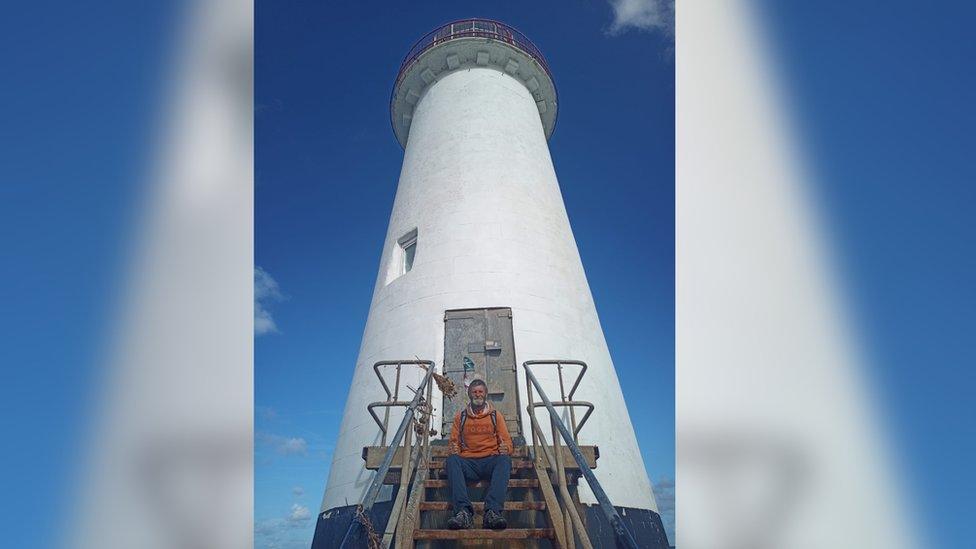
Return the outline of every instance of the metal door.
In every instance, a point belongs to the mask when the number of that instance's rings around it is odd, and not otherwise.
[[[488,385],[488,399],[505,418],[508,429],[513,438],[522,434],[517,386],[516,362],[512,326],[512,313],[510,308],[489,308],[445,311],[445,337],[444,372],[455,384],[458,390],[453,400],[443,399],[442,408],[443,412],[442,431],[444,438],[449,437],[455,414],[469,403],[464,384],[464,358],[468,357],[474,365],[474,372],[482,377]]]

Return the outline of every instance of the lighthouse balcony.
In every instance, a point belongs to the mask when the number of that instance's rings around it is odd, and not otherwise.
[[[405,147],[416,109],[428,89],[449,74],[470,69],[492,69],[514,79],[525,87],[535,101],[547,139],[554,132],[558,102],[558,92],[548,63],[537,46],[522,33],[509,25],[489,19],[464,19],[446,24],[428,33],[415,43],[401,63],[390,99],[391,124],[398,141]]]

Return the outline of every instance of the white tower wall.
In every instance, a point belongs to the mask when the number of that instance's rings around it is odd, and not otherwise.
[[[560,358],[586,361],[589,367],[575,398],[595,403],[596,410],[580,433],[580,444],[600,446],[600,456],[595,473],[614,505],[658,511],[579,256],[551,160],[538,103],[519,77],[488,66],[443,72],[418,98],[412,116],[401,174],[365,331],[322,505],[322,511],[359,502],[375,472],[363,470],[362,447],[379,444],[380,434],[365,405],[386,397],[371,367],[376,361],[417,357],[434,360],[443,369],[445,309],[512,307],[513,326],[523,424],[528,439],[525,378],[521,365],[526,360]],[[417,250],[412,270],[398,277],[401,258],[398,240],[416,228]],[[560,398],[555,368],[533,370],[551,398]],[[596,501],[581,482],[581,497],[584,502]],[[396,429],[403,410],[391,414],[391,429]],[[434,402],[439,414],[441,397],[435,390]],[[416,388],[421,375],[406,378]],[[440,427],[439,415],[431,425]]]

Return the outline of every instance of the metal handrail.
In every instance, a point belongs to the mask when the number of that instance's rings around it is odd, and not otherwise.
[[[522,366],[549,365],[555,365],[559,367],[560,379],[562,375],[561,368],[562,365],[576,365],[582,367],[569,393],[566,397],[570,400],[572,400],[585,372],[588,370],[588,365],[583,361],[564,359],[551,359],[549,360],[533,360],[524,362]]]
[[[524,366],[547,365],[553,365],[557,367],[561,399],[560,403],[556,403],[557,406],[568,406],[570,418],[573,427],[574,439],[576,437],[589,416],[592,412],[592,405],[590,404],[590,408],[584,416],[581,422],[577,424],[575,409],[573,398],[588,367],[586,363],[582,361],[565,359],[552,359],[548,360],[541,360],[525,361]],[[563,373],[563,365],[580,366],[580,369],[568,395],[566,394]],[[582,400],[578,405],[583,406],[589,404]]]
[[[523,366],[527,380],[538,393],[549,412],[551,425],[557,430],[571,452],[581,472],[614,530],[618,540],[622,542],[626,547],[637,549],[638,545],[633,535],[625,525],[599,482],[594,475],[573,436],[559,417],[555,407],[546,394],[530,368],[531,364],[527,361]],[[556,465],[560,489],[563,490],[565,480],[562,472],[561,453],[558,448],[558,441],[553,432],[553,444],[555,451],[555,463],[550,458],[550,463]],[[534,408],[530,392],[530,403],[527,408],[533,425],[533,429],[541,432],[534,414]],[[575,508],[568,504],[571,517],[575,526],[579,529]],[[547,450],[543,439],[543,449]],[[586,532],[578,532],[583,536]],[[539,363],[550,361],[535,361]]]
[[[582,419],[572,432],[573,434],[574,440],[577,440],[577,435],[587,420],[595,409],[595,405],[589,402],[583,401],[566,401],[562,402],[555,402],[551,404],[555,407],[586,407],[587,411],[584,415]],[[530,405],[535,408],[542,407],[546,407],[545,403],[534,403]]]
[[[373,368],[387,395],[388,401],[393,395],[393,394],[379,370],[380,367],[393,365],[397,366],[398,377],[395,384],[398,390],[399,382],[399,368],[404,364],[414,364],[419,361],[389,360],[387,361],[379,361],[374,364]]]
[[[367,405],[367,409],[370,414],[379,427],[384,438],[387,433],[387,425],[384,424],[376,414],[373,409],[379,407],[389,408],[394,407],[406,407],[410,405],[411,401],[391,401],[387,402],[375,402]],[[385,439],[383,445],[385,445]]]
[[[373,369],[387,395],[387,401],[373,402],[366,407],[368,411],[381,430],[381,445],[386,445],[386,437],[388,433],[388,425],[390,413],[390,409],[394,407],[406,407],[411,402],[398,400],[402,366],[407,365],[415,365],[425,370],[434,363],[427,361],[417,360],[396,360],[378,361],[373,365]],[[391,391],[379,369],[386,366],[396,366],[396,373],[394,390]],[[381,421],[372,409],[378,407],[385,407],[384,419]]]
[[[554,470],[559,495],[562,499],[563,520],[563,532],[557,531],[557,538],[567,547],[571,548],[576,545],[569,540],[574,539],[574,532],[579,533],[584,549],[593,549],[578,511],[575,507],[573,499],[568,490],[560,448],[555,433],[554,417],[550,415],[550,425],[553,430],[554,443],[552,449],[546,444],[542,430],[534,413],[531,413],[532,389],[530,384],[527,388],[528,397],[530,402],[530,420],[535,458],[537,465],[541,463],[540,448],[545,458],[548,467]],[[557,525],[555,520],[552,525]]]
[[[425,388],[429,387],[435,364],[431,361],[418,361],[402,361],[403,365],[409,363],[420,365],[426,365],[427,372],[417,390],[413,399],[408,405],[400,425],[389,446],[382,462],[361,503],[363,512],[368,512],[373,506],[392,463],[397,449],[414,416],[415,411],[422,400]],[[359,521],[354,516],[339,548],[345,548],[347,543],[352,540],[359,525]]]

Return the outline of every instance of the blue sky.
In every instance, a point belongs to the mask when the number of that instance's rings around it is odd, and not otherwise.
[[[94,395],[101,382],[99,364],[108,331],[109,311],[116,297],[134,220],[133,207],[144,189],[136,183],[146,174],[157,106],[165,90],[161,89],[161,67],[169,65],[178,5],[144,5],[112,0],[91,5],[46,1],[5,5],[0,22],[0,263],[0,327],[3,343],[0,348],[0,427],[4,444],[0,456],[0,480],[6,496],[0,502],[0,527],[5,547],[41,547],[51,542],[64,532],[50,524],[69,513],[73,470],[80,462]]]
[[[931,547],[970,547],[972,543],[972,464],[976,459],[973,388],[976,384],[973,313],[976,308],[976,270],[974,208],[976,204],[976,169],[972,160],[976,111],[971,107],[976,74],[971,68],[976,51],[972,28],[973,7],[957,1],[931,10],[917,2],[885,2],[882,10],[865,2],[850,3],[762,2],[764,16],[792,103],[817,184],[815,188],[841,262],[849,300],[873,367],[870,380],[891,434],[894,454],[904,469],[912,516],[923,525],[922,540]]]
[[[662,423],[637,426],[653,479],[670,474],[673,449],[661,447],[673,407],[655,408],[670,396],[671,381],[658,380],[672,343],[670,278],[672,162],[668,115],[672,66],[654,53],[668,46],[658,33],[633,30],[607,37],[613,15],[603,2],[517,5],[490,11],[477,4],[458,7],[365,5],[348,14],[311,3],[257,2],[257,235],[257,260],[280,283],[282,299],[268,304],[280,332],[257,339],[256,364],[259,441],[256,460],[257,518],[286,521],[295,503],[316,509],[326,476],[327,458],[365,317],[401,156],[390,130],[385,106],[397,65],[410,44],[422,33],[450,18],[477,15],[501,18],[522,29],[544,50],[555,72],[562,102],[552,153],[616,366],[639,377],[625,391],[653,377],[651,398],[630,398],[631,412]],[[935,547],[969,547],[972,541],[973,385],[974,256],[973,70],[972,6],[957,1],[932,10],[916,2],[898,0],[884,3],[763,2],[813,163],[865,332],[879,366],[874,375],[900,455],[908,464],[913,500]],[[0,370],[2,513],[5,546],[42,547],[60,533],[51,522],[68,515],[72,468],[84,447],[93,391],[102,383],[97,365],[133,226],[160,106],[178,38],[176,22],[183,3],[69,3],[46,0],[7,5],[0,26],[2,78],[0,98],[0,247],[3,251]],[[655,355],[648,368],[633,367],[633,341],[640,336]],[[610,166],[617,192],[605,194],[593,181]],[[663,198],[637,211],[628,207],[654,192]],[[628,324],[628,308],[646,311],[639,326]],[[637,309],[618,290],[636,287]]]
[[[425,33],[448,20],[476,16],[499,19],[523,31],[541,48],[553,71],[560,94],[559,120],[550,148],[582,258],[650,476],[667,484],[674,478],[673,307],[674,60],[671,38],[659,29],[615,26],[610,3],[524,3],[486,9],[485,4],[463,3],[447,6],[355,3],[338,8],[315,4],[258,3],[256,15],[256,262],[278,285],[262,303],[278,329],[255,339],[255,401],[258,406],[255,485],[258,544],[274,538],[309,540],[314,523],[291,518],[294,504],[308,508],[314,517],[319,505],[367,313],[403,154],[390,129],[388,101],[398,66],[411,45]],[[647,28],[654,21],[631,19]]]

